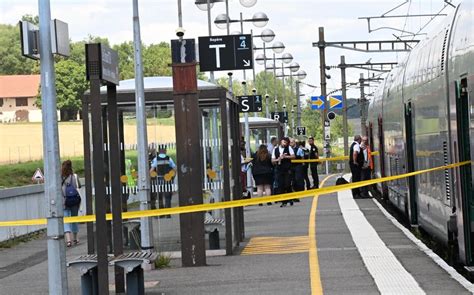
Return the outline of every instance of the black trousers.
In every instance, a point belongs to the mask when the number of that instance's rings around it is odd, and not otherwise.
[[[309,174],[308,172],[309,166],[305,164],[303,166],[303,174],[306,187],[306,189],[310,189],[311,188],[311,184],[309,178]]]
[[[364,168],[366,169],[361,169],[361,179],[362,181],[366,180],[370,180],[371,178],[371,169],[369,168]],[[369,189],[370,186],[365,186],[361,188],[360,189],[361,193],[368,195]]]
[[[291,182],[292,176],[291,169],[284,170],[282,169],[278,169],[277,174],[277,183],[276,194],[283,194],[292,192],[291,187]],[[288,201],[282,201],[283,205],[284,204],[288,203]]]
[[[352,174],[352,183],[358,182],[361,181],[362,173],[362,169],[358,166],[351,163],[350,165],[350,169]],[[360,195],[360,189],[358,188],[354,188],[353,190],[352,188],[352,193],[353,197],[359,197]]]
[[[319,178],[317,168],[317,164],[315,163],[311,163],[310,166],[311,173],[313,178],[313,187],[318,188],[319,188]]]

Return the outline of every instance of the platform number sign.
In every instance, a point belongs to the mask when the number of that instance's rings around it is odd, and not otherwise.
[[[257,112],[262,112],[263,107],[262,106],[262,96],[260,95],[256,95],[252,96],[238,96],[240,109],[240,113]]]
[[[271,118],[276,121],[279,121],[281,123],[288,123],[288,112],[272,112],[271,114]]]
[[[296,127],[296,134],[299,136],[306,136],[306,127],[301,126],[297,126],[299,127]]]
[[[210,71],[238,70],[239,69],[253,69],[253,61],[252,38],[250,34],[243,34],[245,35],[215,36],[199,37],[199,63],[201,72]]]

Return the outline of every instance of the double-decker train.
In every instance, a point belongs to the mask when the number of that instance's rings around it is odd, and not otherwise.
[[[375,178],[396,175],[474,159],[474,0],[468,0],[460,3],[452,14],[446,17],[436,30],[417,45],[395,69],[391,71],[379,89],[370,105],[367,129],[372,150],[379,150],[379,156],[374,159],[375,166],[374,171]],[[468,266],[474,265],[474,198],[472,164],[449,170],[427,173],[405,179],[380,184],[376,187],[386,198],[404,214],[411,224],[419,226],[439,240],[457,246],[458,262]]]

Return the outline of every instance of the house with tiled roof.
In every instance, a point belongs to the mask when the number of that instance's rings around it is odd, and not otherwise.
[[[41,111],[36,104],[37,97],[40,90],[40,75],[10,75],[6,76],[0,76],[0,122],[4,123],[8,123],[21,121],[32,122],[41,122],[42,116]]]

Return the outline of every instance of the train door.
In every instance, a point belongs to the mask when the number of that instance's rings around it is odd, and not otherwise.
[[[471,160],[470,149],[470,133],[469,110],[469,99],[467,78],[463,78],[458,85],[456,82],[456,105],[457,127],[459,161],[462,162]],[[473,253],[474,237],[471,224],[474,220],[474,199],[472,193],[472,174],[471,165],[464,165],[459,168],[460,176],[460,183],[463,208],[465,244],[466,258],[467,265],[471,265],[474,261]]]
[[[405,103],[405,116],[406,138],[406,148],[407,168],[407,172],[414,172],[415,170],[414,144],[413,139],[413,127],[412,106],[412,102]],[[417,223],[417,204],[416,181],[415,176],[408,177],[408,183],[409,193],[408,195],[409,199],[408,212],[410,217],[410,221],[412,225]]]
[[[384,141],[385,143],[384,136],[383,125],[383,121],[382,117],[378,117],[378,131],[379,143],[378,150],[379,154],[380,170],[381,175],[380,175],[382,178],[386,176],[385,167],[386,167],[385,160],[385,152]],[[384,197],[388,197],[388,188],[386,182],[382,182],[382,193]]]

